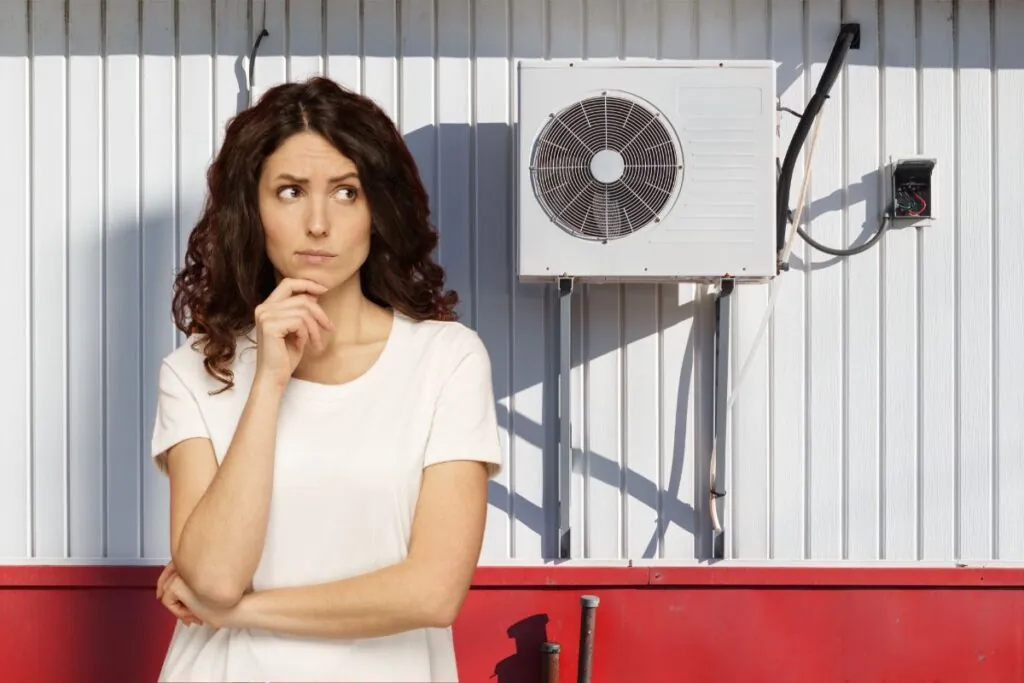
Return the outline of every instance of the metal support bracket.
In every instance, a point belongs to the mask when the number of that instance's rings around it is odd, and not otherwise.
[[[560,558],[567,559],[571,557],[571,505],[572,483],[572,393],[571,376],[572,364],[571,347],[573,278],[559,278],[558,283],[559,307],[559,408],[558,527],[558,549]]]
[[[712,559],[724,559],[726,553],[725,542],[725,490],[729,425],[728,405],[729,397],[730,350],[732,298],[735,282],[732,278],[721,279],[719,292],[715,302],[716,321],[715,326],[715,371],[714,394],[714,437],[715,445],[714,460],[711,464],[713,475],[709,480],[710,488],[708,500],[710,505],[714,506],[714,512],[723,529],[722,533],[713,532],[712,543]]]

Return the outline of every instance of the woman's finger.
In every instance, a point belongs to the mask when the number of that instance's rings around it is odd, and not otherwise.
[[[298,334],[301,329],[309,329],[300,310],[295,310],[269,311],[264,314],[261,322],[263,334],[278,338],[283,338],[293,334]]]
[[[170,581],[176,574],[176,569],[172,561],[165,567],[157,581],[156,590],[156,595],[157,599],[161,598],[166,588]]]
[[[326,313],[315,298],[303,296],[302,299],[302,304],[323,328],[330,331],[335,328]]]
[[[192,615],[186,606],[174,595],[173,591],[166,591],[161,599],[161,603],[176,617],[180,619],[185,619]]]
[[[172,591],[167,591],[161,599],[161,603],[178,619],[189,625],[196,624],[203,624],[202,620],[192,613],[184,603],[180,601]]]
[[[264,334],[269,333],[275,337],[284,338],[294,334],[301,342],[311,341],[316,349],[322,350],[324,346],[320,327],[306,310],[300,308],[295,310],[270,313],[264,314],[263,325]]]
[[[288,311],[293,312],[300,310],[306,311],[313,316],[320,326],[329,331],[334,329],[333,324],[314,296],[301,294],[287,300],[260,308],[260,317],[263,318]]]
[[[315,347],[318,351],[323,351],[326,346],[322,336],[321,326],[310,311],[304,309],[301,314],[303,318],[311,339],[313,340]]]
[[[195,616],[179,598],[171,587],[175,581],[180,579],[171,562],[162,573],[158,585],[158,600],[176,617],[188,625],[197,624],[203,624],[202,620]]]
[[[265,302],[279,302],[300,293],[307,293],[316,296],[322,295],[328,291],[326,287],[310,280],[299,279],[295,278],[284,278],[277,286],[267,298]]]

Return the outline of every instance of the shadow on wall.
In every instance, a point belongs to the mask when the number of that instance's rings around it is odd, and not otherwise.
[[[494,673],[497,683],[517,683],[522,681],[537,680],[542,667],[540,646],[548,639],[547,626],[550,620],[548,614],[534,614],[511,625],[506,632],[509,638],[513,640],[515,645],[515,652],[495,664]]]

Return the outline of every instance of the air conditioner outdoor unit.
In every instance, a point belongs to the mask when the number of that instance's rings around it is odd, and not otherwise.
[[[617,61],[524,60],[518,64],[518,274],[522,281],[550,281],[562,278],[618,282],[645,281],[706,282],[728,277],[740,282],[762,280],[776,276],[776,140],[775,63],[770,61]]]

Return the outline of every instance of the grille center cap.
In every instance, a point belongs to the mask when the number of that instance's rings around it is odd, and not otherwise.
[[[592,158],[590,164],[590,170],[594,178],[601,183],[609,184],[617,181],[623,176],[625,165],[624,160],[621,154],[617,151],[610,149],[603,149],[595,154]]]

